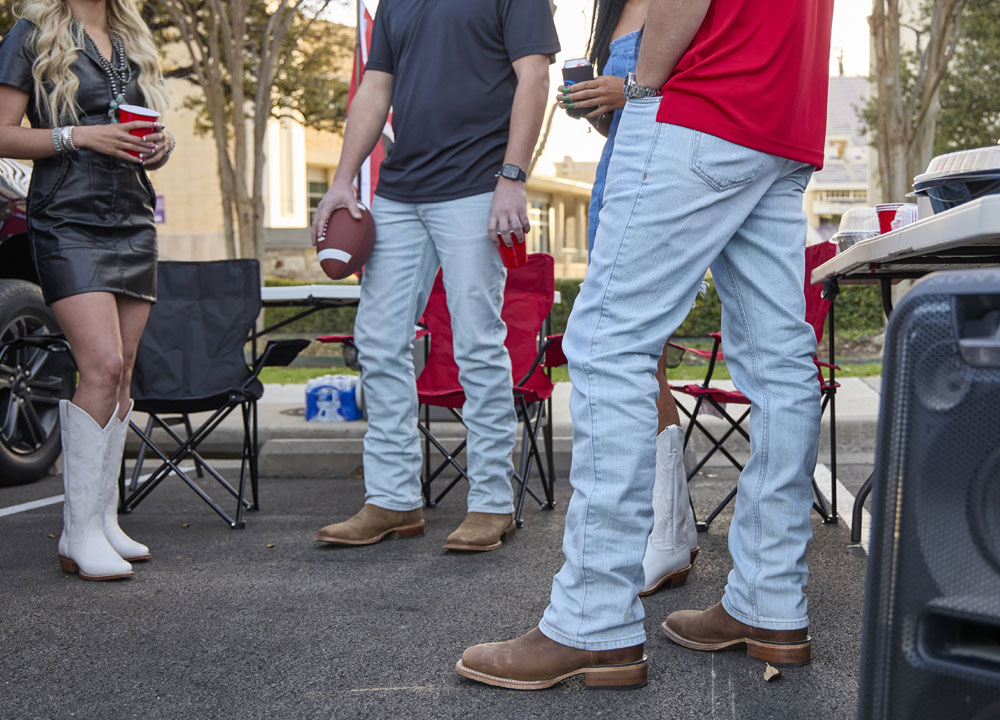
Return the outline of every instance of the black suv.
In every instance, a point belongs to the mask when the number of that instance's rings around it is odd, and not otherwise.
[[[36,347],[16,346],[8,349],[0,359],[0,486],[30,482],[43,476],[57,459],[60,451],[58,399],[71,397],[75,382],[75,373],[69,361]],[[0,351],[17,338],[59,332],[54,317],[43,301],[30,251],[27,234],[26,198],[31,169],[15,161],[0,159]]]

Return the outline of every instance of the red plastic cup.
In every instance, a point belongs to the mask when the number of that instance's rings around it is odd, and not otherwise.
[[[527,261],[526,244],[523,239],[519,240],[515,234],[511,232],[512,247],[508,247],[504,241],[500,233],[497,233],[498,243],[498,247],[504,266],[509,269],[513,269],[525,265]]]
[[[895,218],[897,210],[902,207],[905,203],[887,203],[876,205],[876,209],[881,233],[885,233],[890,231],[892,222]]]
[[[156,122],[160,117],[160,113],[154,110],[140,106],[128,105],[119,105],[119,119],[121,123],[126,123],[136,121]],[[155,131],[153,128],[138,128],[130,131],[131,135],[142,138]],[[128,152],[135,157],[139,157],[140,153],[129,150]]]

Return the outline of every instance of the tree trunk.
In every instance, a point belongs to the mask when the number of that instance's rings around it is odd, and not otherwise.
[[[903,79],[903,55],[900,42],[901,20],[900,0],[874,0],[870,21],[874,53],[874,83],[877,100],[875,139],[878,161],[879,196],[882,202],[902,202],[912,187],[913,178],[924,171],[932,156],[936,124],[940,109],[940,86],[945,76],[959,36],[961,14],[967,0],[940,0],[933,4],[926,33],[929,37],[925,48],[917,47],[917,75],[912,92],[907,95]]]

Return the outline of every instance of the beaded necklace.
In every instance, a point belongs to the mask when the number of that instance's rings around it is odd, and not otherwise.
[[[84,36],[91,44],[95,50],[100,64],[108,82],[111,99],[109,105],[108,116],[112,123],[118,123],[118,107],[125,102],[125,93],[127,86],[132,81],[132,70],[125,51],[123,43],[117,34],[108,32],[112,47],[112,57],[110,61],[101,53],[96,44],[87,31],[83,29]]]

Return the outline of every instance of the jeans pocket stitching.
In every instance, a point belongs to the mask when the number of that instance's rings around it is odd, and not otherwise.
[[[767,156],[761,152],[759,160],[749,172],[743,177],[726,180],[721,180],[715,177],[701,164],[700,157],[701,141],[706,133],[697,133],[693,143],[689,163],[689,169],[713,189],[720,192],[752,183],[759,175]]]

